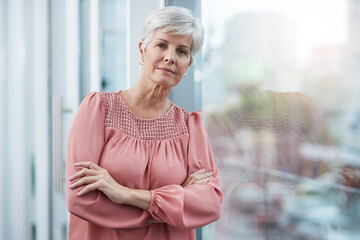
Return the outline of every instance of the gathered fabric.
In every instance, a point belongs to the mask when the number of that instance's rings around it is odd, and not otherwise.
[[[84,161],[91,161],[108,171],[113,178],[121,185],[134,189],[150,190],[152,195],[149,209],[145,210],[129,205],[114,203],[100,191],[93,191],[79,197],[75,195],[82,187],[75,189],[66,188],[66,196],[68,209],[70,213],[69,240],[75,240],[84,239],[88,240],[103,239],[115,240],[122,239],[195,239],[195,229],[215,221],[220,217],[223,199],[220,184],[219,172],[215,165],[208,138],[201,120],[201,111],[196,111],[191,113],[172,103],[167,112],[158,117],[151,119],[144,119],[136,116],[127,105],[120,92],[106,93],[94,92],[87,95],[81,104],[75,117],[68,136],[66,176],[72,176],[76,171],[72,163]],[[183,188],[181,185],[189,174],[204,168],[214,173],[214,178],[205,185],[191,185]],[[152,219],[163,222],[164,223],[152,223]]]

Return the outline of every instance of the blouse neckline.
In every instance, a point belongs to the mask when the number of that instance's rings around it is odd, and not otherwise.
[[[117,92],[120,97],[121,100],[123,104],[130,114],[136,119],[143,121],[153,121],[161,118],[165,118],[171,111],[175,105],[172,101],[171,104],[169,108],[165,112],[158,116],[153,118],[143,118],[138,116],[133,112],[124,99],[121,94],[122,90],[121,90]]]

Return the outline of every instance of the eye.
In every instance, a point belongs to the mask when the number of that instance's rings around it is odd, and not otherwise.
[[[160,48],[165,48],[167,46],[163,43],[158,43],[156,46]]]
[[[180,49],[179,48],[178,53],[181,55],[187,56],[188,54],[188,52],[186,50]]]

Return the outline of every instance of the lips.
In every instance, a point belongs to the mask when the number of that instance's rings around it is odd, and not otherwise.
[[[169,72],[167,73],[175,74],[175,71],[174,71],[169,68],[163,67],[159,67],[158,69],[162,71]]]

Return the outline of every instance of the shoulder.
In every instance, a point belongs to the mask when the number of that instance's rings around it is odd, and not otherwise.
[[[103,103],[111,102],[112,101],[117,97],[119,93],[117,92],[93,92],[98,95],[99,95],[99,96]]]
[[[117,92],[97,92],[95,91],[90,93],[84,98],[83,102],[96,102],[104,108],[105,113],[108,113],[109,111],[117,100],[118,98],[119,93]]]
[[[90,101],[99,101],[104,102],[108,101],[113,98],[115,97],[116,93],[100,92],[94,91],[90,93],[89,93],[84,97],[83,102]]]
[[[102,106],[102,101],[100,95],[99,96],[98,92],[92,92],[88,94],[87,94],[83,99],[80,105],[80,108],[94,108]]]
[[[174,111],[177,119],[185,123],[188,129],[191,127],[196,126],[202,125],[202,111],[200,110],[198,110],[191,112],[187,110],[176,105],[174,107]]]

